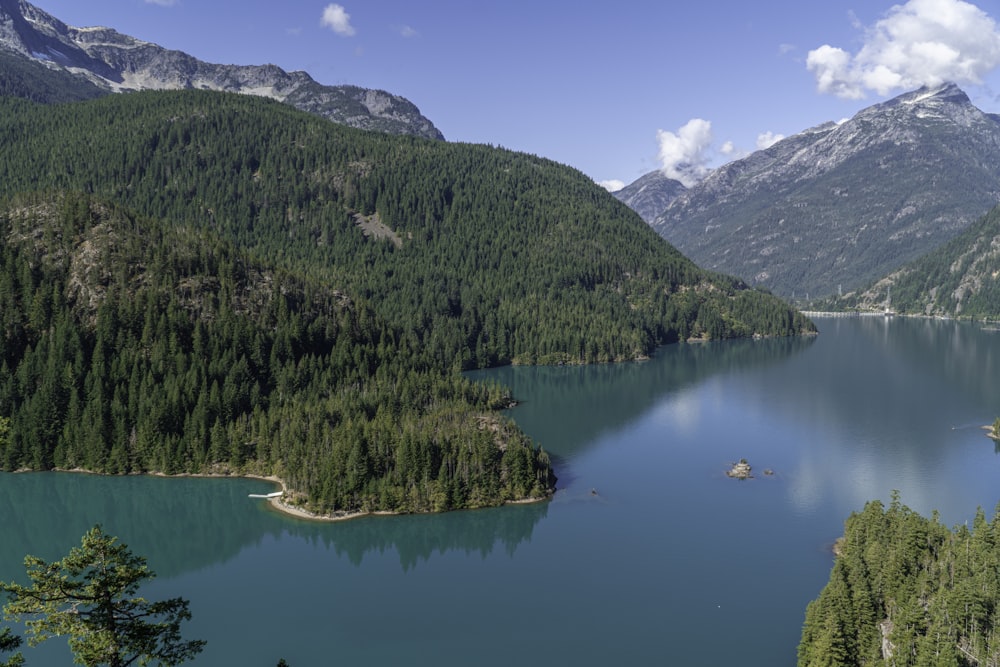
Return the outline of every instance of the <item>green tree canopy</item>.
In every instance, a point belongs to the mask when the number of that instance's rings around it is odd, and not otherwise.
[[[0,653],[5,653],[13,651],[19,647],[21,643],[21,638],[13,634],[9,628],[5,628],[0,633]],[[4,662],[0,662],[0,667],[19,667],[24,664],[23,656],[18,652]]]
[[[104,665],[111,667],[125,667],[134,663],[146,665],[153,661],[169,666],[180,664],[192,658],[202,650],[205,641],[186,641],[181,638],[180,623],[190,618],[187,601],[180,597],[152,603],[137,595],[140,584],[156,576],[147,567],[145,558],[135,555],[115,537],[106,535],[98,524],[83,536],[81,545],[72,549],[64,559],[50,563],[29,554],[24,560],[31,586],[3,582],[0,586],[12,599],[4,607],[5,618],[25,622],[31,647],[54,636],[68,636],[75,663],[89,667]]]
[[[929,519],[920,516],[901,503],[896,492],[888,508],[878,501],[869,502],[862,512],[849,516],[829,581],[816,600],[808,604],[798,654],[799,667],[898,667],[927,665],[957,667],[1000,664],[1000,505],[991,521],[978,509],[973,521],[950,530],[940,523],[936,514]]]

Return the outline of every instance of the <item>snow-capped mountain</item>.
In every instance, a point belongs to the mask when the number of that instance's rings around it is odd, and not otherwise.
[[[360,128],[439,139],[444,138],[431,121],[421,115],[418,108],[405,98],[387,92],[351,86],[327,86],[318,83],[303,71],[287,72],[274,65],[222,65],[203,62],[187,54],[135,38],[106,27],[73,28],[24,0],[0,0],[0,48],[53,68],[67,71],[111,92],[147,89],[176,89],[195,88],[245,93],[270,97],[336,122]]]
[[[1000,202],[1000,123],[996,116],[979,111],[957,85],[947,84],[908,93],[865,109],[841,124],[828,123],[781,140],[771,147],[717,169],[702,182],[675,197],[652,223],[659,233],[702,266],[738,275],[753,284],[762,284],[785,296],[821,296],[852,288],[880,276],[952,238]]]

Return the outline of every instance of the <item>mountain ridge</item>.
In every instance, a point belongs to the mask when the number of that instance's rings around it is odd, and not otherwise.
[[[121,92],[149,89],[169,90],[195,88],[244,93],[268,97],[339,123],[363,129],[442,140],[444,136],[409,100],[389,92],[348,85],[329,86],[318,83],[305,71],[288,72],[275,65],[227,65],[207,63],[181,51],[173,50],[121,33],[110,27],[73,27],[24,0],[0,0],[0,49],[15,53],[51,68],[69,72],[108,92]]]
[[[710,269],[725,270],[786,296],[808,292],[818,296],[857,287],[949,240],[1000,201],[1000,188],[994,175],[1000,171],[1000,125],[996,116],[977,109],[959,87],[950,83],[934,88],[923,88],[868,107],[843,123],[826,123],[789,137],[765,149],[718,168],[703,181],[677,196],[651,224],[659,233],[698,264]]]
[[[651,223],[667,206],[673,199],[686,190],[685,186],[679,181],[669,178],[658,169],[644,175],[632,183],[611,194],[637,212],[647,223]]]

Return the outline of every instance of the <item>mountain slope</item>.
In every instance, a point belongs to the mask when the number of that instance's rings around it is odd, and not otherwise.
[[[645,221],[652,223],[656,217],[666,209],[669,203],[686,190],[685,186],[677,180],[668,178],[658,169],[641,177],[632,183],[613,193],[615,197],[637,212]]]
[[[170,90],[194,88],[244,93],[269,97],[336,122],[364,129],[442,139],[441,132],[407,99],[386,92],[351,86],[327,86],[319,84],[303,71],[287,73],[276,65],[247,66],[206,63],[180,51],[169,50],[104,27],[77,28],[70,26],[23,0],[0,0],[0,49],[19,54],[58,71],[69,72],[104,90],[118,92],[151,89]]]
[[[806,325],[783,304],[727,278],[703,272],[665,243],[630,210],[579,172],[549,161],[491,148],[356,132],[259,98],[191,91],[109,96],[90,102],[48,107],[1,100],[0,193],[49,188],[88,190],[120,201],[149,216],[212,226],[263,256],[325,273],[377,305],[388,319],[414,321],[450,364],[459,340],[476,352],[465,364],[476,366],[514,360],[533,362],[562,354],[582,362],[647,355],[660,343],[687,337],[795,333]],[[361,227],[394,240],[366,240]],[[753,301],[761,312],[749,312]]]
[[[855,288],[952,238],[1000,201],[1000,126],[995,118],[976,109],[958,87],[949,84],[933,89],[922,89],[865,109],[841,125],[830,123],[787,138],[774,146],[719,168],[704,181],[676,198],[652,224],[657,231],[703,267],[724,269],[784,295],[809,293],[814,296]]]
[[[51,69],[37,62],[16,53],[0,50],[0,96],[16,97],[42,103],[57,103],[93,99],[109,93],[88,81],[61,70]]]
[[[546,160],[505,150],[353,130],[265,99],[206,91],[146,91],[59,106],[0,98],[0,187],[4,269],[0,274],[0,415],[13,416],[15,434],[0,460],[4,468],[84,467],[114,472],[135,470],[269,472],[280,475],[314,507],[329,511],[384,509],[408,511],[482,505],[549,491],[552,482],[546,457],[488,410],[510,404],[505,391],[469,385],[457,371],[505,363],[579,363],[632,359],[651,354],[659,344],[692,338],[795,334],[814,330],[810,322],[776,298],[695,266],[654,233],[639,217],[580,172]],[[92,199],[136,211],[108,221]],[[451,458],[449,442],[476,444]]]
[[[500,504],[508,500],[547,495],[554,483],[547,458],[510,424],[489,411],[510,402],[494,389],[419,367],[399,343],[398,332],[338,290],[249,258],[214,233],[144,218],[85,195],[22,195],[0,210],[0,415],[11,420],[10,438],[0,439],[0,469],[83,469],[102,472],[229,473],[281,474],[292,492],[323,511],[427,511]]]
[[[821,308],[875,310],[883,308],[887,299],[891,299],[891,308],[898,313],[950,317],[1000,318],[1000,212],[1000,208],[995,208],[955,238],[866,287],[822,303]]]

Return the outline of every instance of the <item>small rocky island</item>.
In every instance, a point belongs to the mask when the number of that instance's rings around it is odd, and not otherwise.
[[[727,477],[744,480],[753,478],[752,471],[752,467],[745,458],[741,458],[738,462],[732,463],[730,469],[726,471]],[[775,474],[773,470],[769,468],[764,470],[764,476],[772,476]]]
[[[745,458],[741,458],[738,462],[732,464],[731,468],[726,473],[728,477],[739,479],[748,479],[752,478],[752,468]]]

